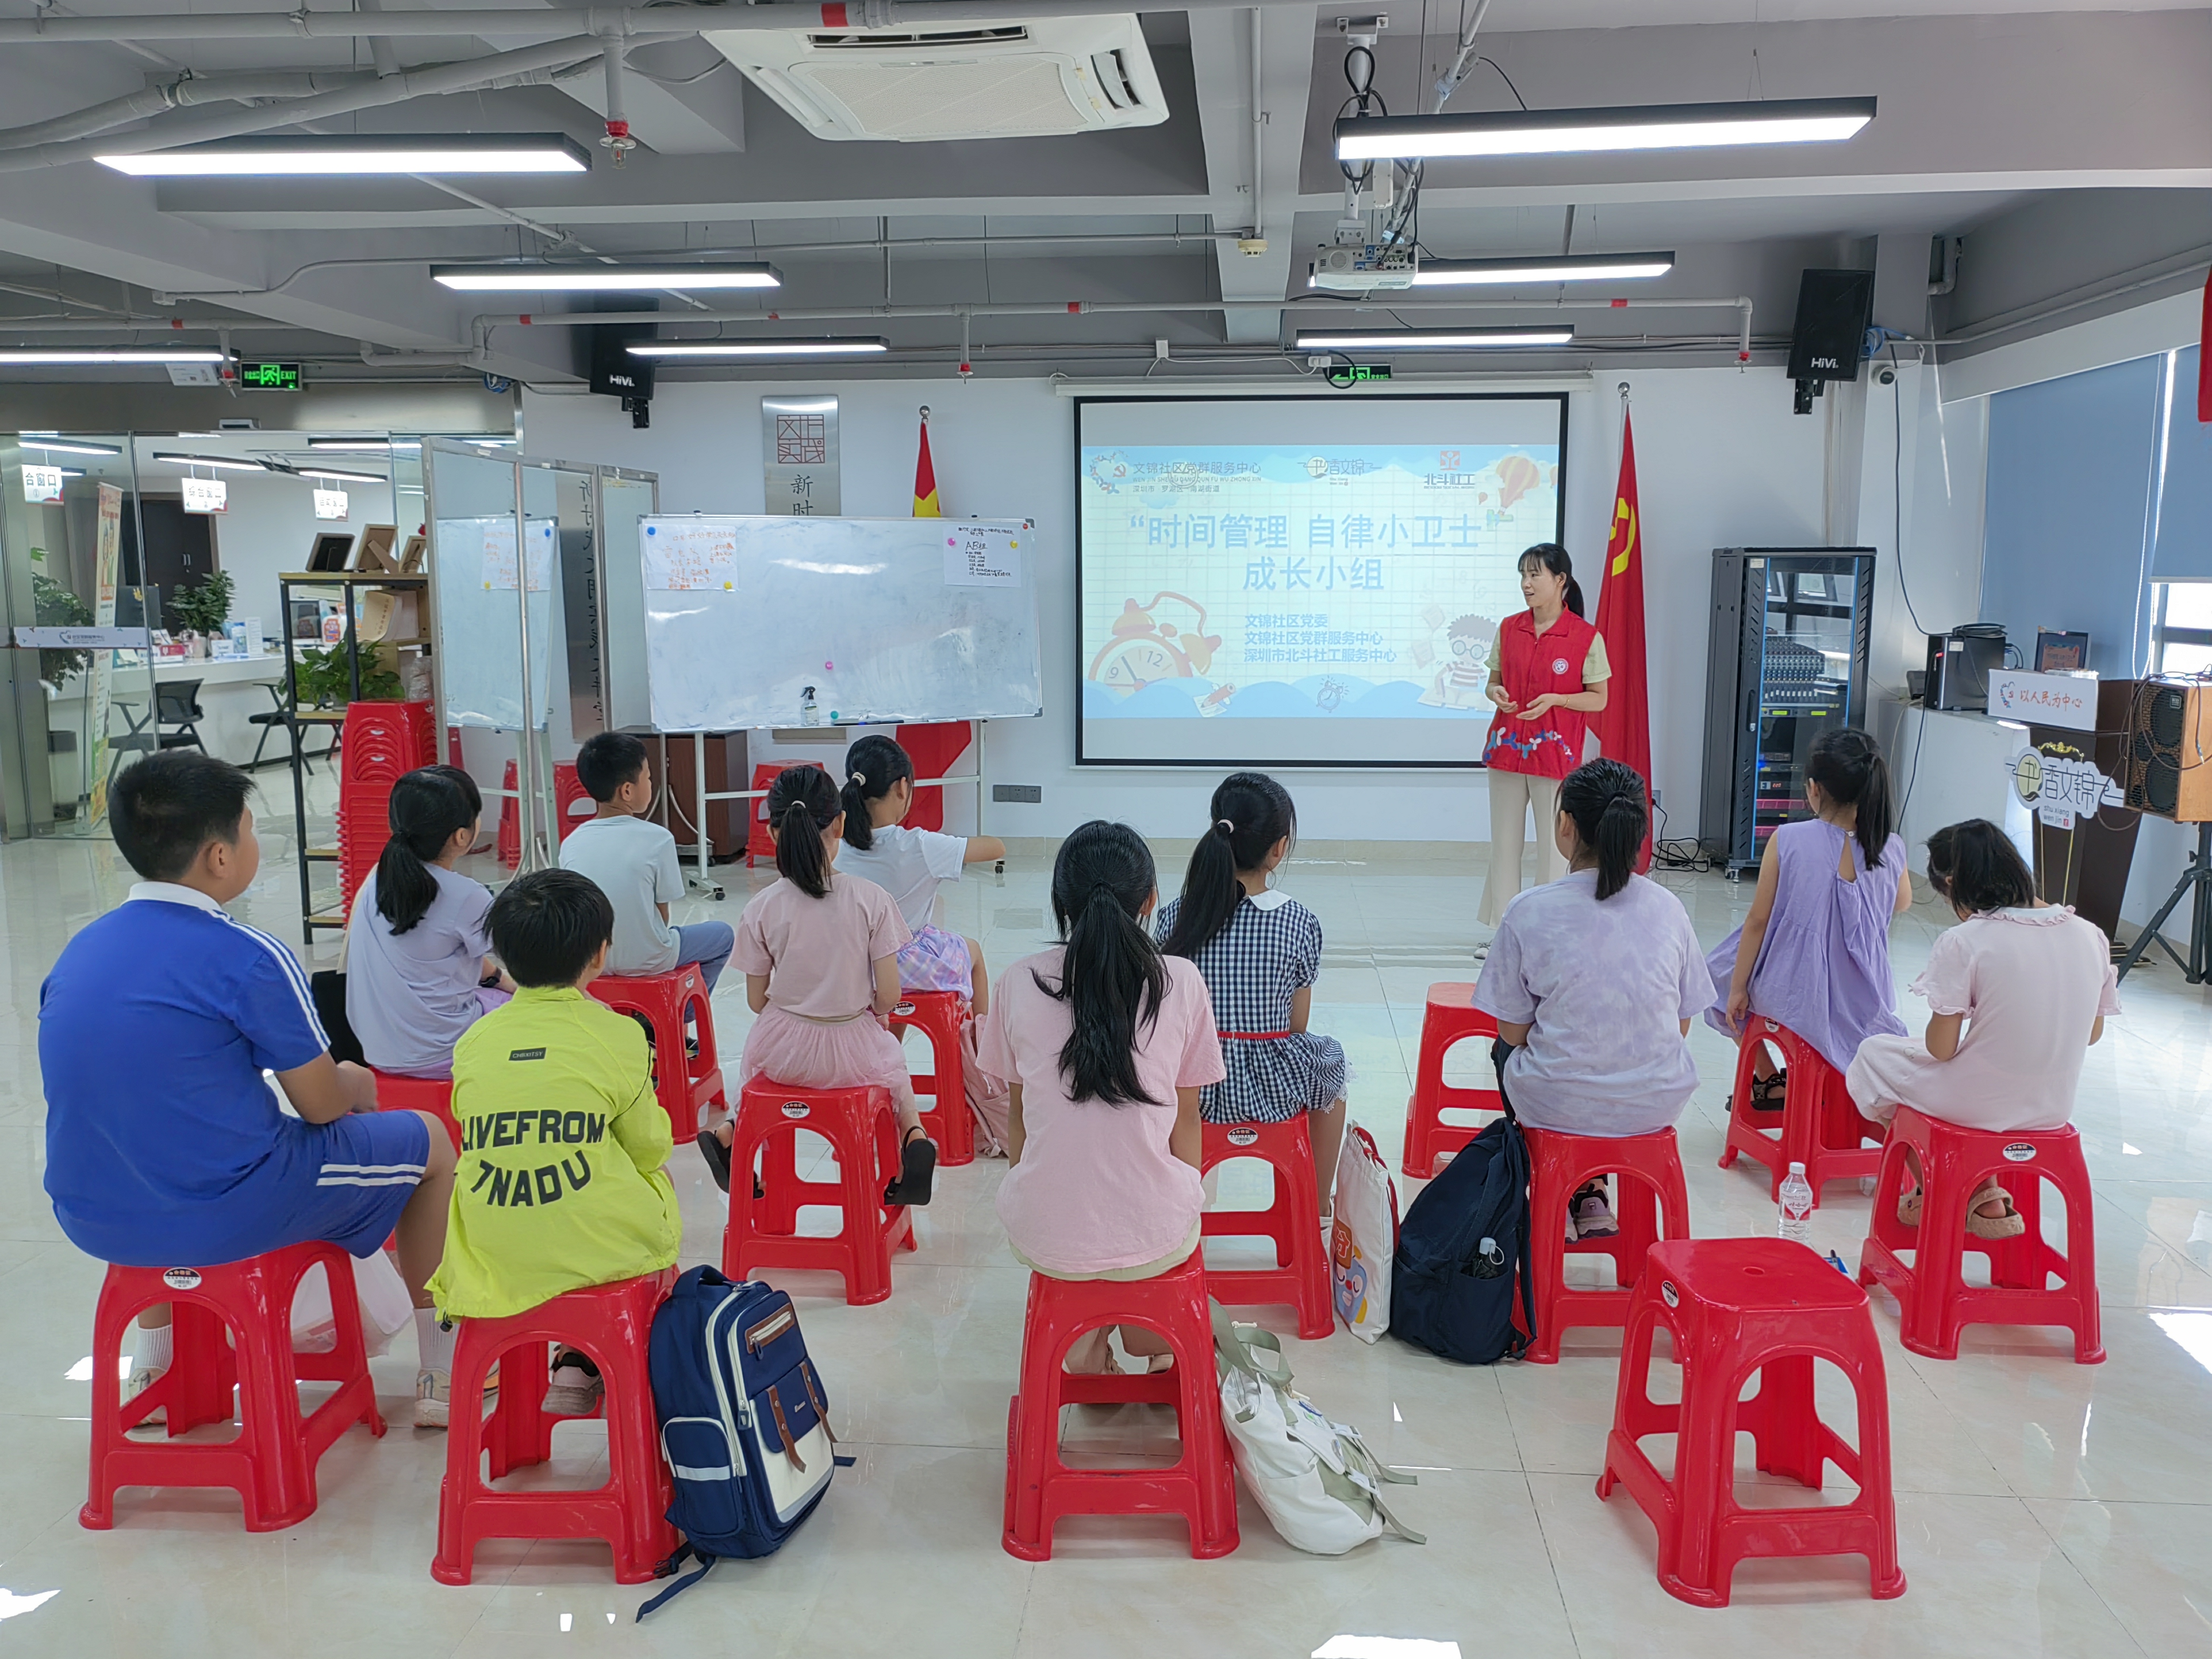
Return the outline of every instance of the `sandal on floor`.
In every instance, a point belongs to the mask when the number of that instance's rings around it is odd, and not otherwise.
[[[1762,1079],[1754,1079],[1750,1090],[1750,1104],[1755,1111],[1778,1111],[1783,1109],[1786,1103],[1786,1070],[1778,1070]]]
[[[1896,1212],[1898,1222],[1905,1226],[1917,1228],[1920,1224],[1924,1202],[1923,1191],[1917,1185],[1899,1198]]]
[[[731,1149],[722,1142],[713,1128],[699,1130],[695,1140],[704,1157],[718,1188],[725,1194],[729,1193],[732,1166]]]
[[[933,1176],[938,1155],[936,1147],[919,1125],[908,1132],[902,1150],[902,1175],[886,1188],[883,1202],[892,1207],[927,1206],[931,1200]]]
[[[1983,1240],[1996,1241],[2022,1236],[2027,1231],[2025,1219],[2017,1212],[2008,1191],[1991,1182],[1978,1190],[1968,1205],[1965,1224],[1968,1235]],[[2004,1213],[1997,1218],[1986,1217],[1979,1213],[1983,1206],[1991,1203],[2002,1204]]]

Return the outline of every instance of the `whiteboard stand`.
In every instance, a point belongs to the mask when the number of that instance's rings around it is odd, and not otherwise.
[[[695,769],[697,823],[702,827],[696,842],[697,872],[687,877],[688,884],[720,900],[724,890],[709,873],[709,843],[704,830],[708,803],[726,801],[754,802],[766,799],[767,789],[710,793],[706,790],[702,734],[691,734],[702,749]],[[974,784],[975,793],[975,836],[984,834],[985,773],[984,748],[988,720],[978,719],[971,722],[975,731],[975,770],[969,774],[957,774],[915,781],[915,788]],[[745,810],[749,839],[752,810],[749,805]],[[1003,873],[1003,860],[994,868]]]

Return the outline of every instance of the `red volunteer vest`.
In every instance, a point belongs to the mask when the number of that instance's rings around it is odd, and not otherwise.
[[[1535,633],[1532,613],[1525,611],[1509,617],[1499,628],[1502,684],[1518,706],[1546,694],[1570,695],[1583,690],[1583,670],[1597,629],[1591,623],[1567,611],[1540,637]],[[1493,715],[1484,757],[1486,764],[1498,769],[1554,779],[1563,778],[1582,762],[1587,718],[1583,712],[1555,707],[1532,721],[1500,710]]]

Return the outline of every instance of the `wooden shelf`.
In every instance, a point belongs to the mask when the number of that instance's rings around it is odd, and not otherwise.
[[[343,915],[336,913],[316,913],[308,915],[303,918],[306,927],[310,929],[320,927],[343,930],[346,926],[346,919]]]
[[[337,861],[341,856],[340,849],[334,848],[307,848],[302,850],[302,857],[312,861]]]
[[[426,572],[401,574],[377,572],[341,571],[283,573],[279,575],[279,581],[296,586],[304,586],[426,587],[430,579]]]
[[[290,718],[301,724],[322,724],[342,725],[347,715],[343,709],[307,709],[295,711]]]

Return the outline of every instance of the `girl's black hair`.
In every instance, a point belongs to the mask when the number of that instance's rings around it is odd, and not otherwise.
[[[1834,803],[1856,807],[1856,835],[1869,869],[1879,866],[1893,829],[1890,771],[1876,742],[1866,732],[1844,726],[1826,732],[1815,740],[1809,751],[1807,775]]]
[[[475,825],[480,812],[446,768],[432,767],[410,771],[394,783],[387,807],[391,836],[376,866],[376,908],[396,935],[404,934],[418,924],[436,897],[437,884],[429,866],[455,833]]]
[[[1525,550],[1516,562],[1516,571],[1533,559],[1551,573],[1565,579],[1565,608],[1580,618],[1586,616],[1583,592],[1573,575],[1571,557],[1559,544],[1548,542],[1533,545]]]
[[[1582,843],[1595,858],[1598,875],[1596,897],[1602,902],[1621,890],[1628,883],[1650,823],[1644,781],[1639,774],[1618,759],[1601,758],[1576,768],[1559,785],[1559,807],[1573,820]]]
[[[870,734],[849,745],[844,762],[847,776],[840,792],[845,817],[843,840],[856,850],[867,851],[872,847],[873,830],[869,817],[869,803],[884,798],[902,779],[910,781],[916,776],[910,756],[890,737]]]
[[[440,763],[423,769],[450,778],[461,789],[473,816],[481,818],[483,801],[479,787],[471,775],[464,769],[457,765]]]
[[[775,865],[781,875],[808,895],[820,899],[830,891],[830,863],[821,839],[842,811],[839,793],[827,772],[817,765],[788,766],[775,777],[767,797],[767,814],[775,834]]]
[[[1972,819],[1937,830],[1928,840],[1928,872],[1932,887],[1948,901],[1973,915],[2033,905],[2036,896],[2033,873],[2003,830],[1986,819]]]
[[[1157,889],[1155,862],[1144,839],[1127,825],[1095,819],[1077,828],[1064,842],[1054,863],[1051,903],[1066,950],[1057,987],[1031,970],[1039,989],[1071,1006],[1073,1029],[1059,1058],[1073,1099],[1115,1104],[1151,1101],[1142,1091],[1134,1054],[1140,1025],[1148,1029],[1156,1019],[1167,988],[1167,974],[1160,952],[1137,919]]]
[[[1296,834],[1295,808],[1288,792],[1272,777],[1255,772],[1240,772],[1225,778],[1212,796],[1210,811],[1213,822],[1193,850],[1173,927],[1161,946],[1164,954],[1192,957],[1226,927],[1246,895],[1237,872],[1258,869],[1277,842]]]

